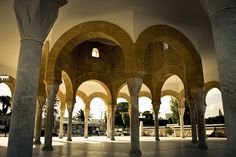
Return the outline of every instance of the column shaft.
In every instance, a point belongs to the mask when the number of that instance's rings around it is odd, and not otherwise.
[[[197,118],[198,127],[198,131],[199,147],[201,149],[207,149],[206,138],[205,120],[204,112],[204,108],[203,91],[200,89],[198,90],[194,93],[193,93],[195,101],[197,112],[198,120]]]
[[[84,114],[84,138],[88,138],[88,126],[89,114],[90,110],[89,109],[85,109]]]
[[[53,150],[52,143],[53,126],[54,120],[54,107],[57,91],[58,93],[59,85],[55,84],[50,84],[52,85],[47,85],[48,94],[47,103],[46,117],[45,130],[45,140],[43,150]]]
[[[11,121],[9,137],[8,146],[8,151],[7,153],[9,157],[16,157],[21,156],[28,157],[32,156],[33,138],[35,118],[36,99],[37,95],[39,78],[40,66],[41,61],[42,43],[34,40],[22,40],[21,42],[20,53],[18,62],[15,91],[12,115],[11,116]]]
[[[179,112],[180,122],[180,137],[183,138],[185,137],[184,132],[184,116],[185,108],[178,108]]]
[[[192,137],[192,143],[196,144],[197,143],[197,139],[196,124],[196,116],[195,111],[196,113],[195,108],[193,105],[190,105],[190,109],[191,123]]]
[[[115,140],[115,105],[110,108],[112,108],[111,113],[110,119],[111,125],[111,129],[110,133],[111,137],[110,138],[111,140]]]
[[[72,141],[72,111],[68,111],[68,121],[67,134],[67,141]]]
[[[45,103],[45,99],[47,98],[44,97],[40,97],[42,98],[38,98],[38,100],[36,112],[36,120],[35,133],[35,137],[34,144],[41,144],[40,138],[41,136],[41,129],[42,113],[42,108]]]
[[[141,87],[142,83],[142,79],[140,78],[129,78],[128,80],[127,78],[127,83],[130,95],[131,109],[130,125],[131,131],[131,148],[130,153],[132,154],[141,155],[139,140],[139,113],[138,100],[139,94]]]
[[[155,141],[160,141],[159,134],[159,122],[158,115],[160,107],[160,103],[158,104],[153,102],[154,115],[154,119],[155,133]]]
[[[59,138],[63,138],[64,136],[64,125],[63,127],[64,117],[65,107],[62,103],[61,101],[60,114],[60,120],[59,133]]]
[[[236,113],[235,115],[236,107],[236,101],[235,97],[236,93],[236,61],[235,63],[236,57],[236,21],[235,23],[236,15],[236,0],[209,0],[205,1],[208,11],[210,18],[212,29],[218,66],[219,74],[221,89],[223,104],[227,129],[227,135],[228,147],[232,156],[235,156],[236,152],[236,133],[235,131],[236,127]]]

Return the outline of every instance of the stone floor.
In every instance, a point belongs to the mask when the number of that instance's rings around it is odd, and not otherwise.
[[[111,141],[105,137],[89,137],[87,140],[82,137],[74,137],[72,142],[68,142],[64,139],[53,138],[53,144],[54,150],[48,152],[42,151],[42,145],[34,146],[33,157],[130,157],[129,152],[130,147],[129,140],[130,137],[116,137],[116,141]],[[142,137],[140,146],[142,153],[142,157],[227,157],[226,152],[226,139],[207,139],[209,150],[199,150],[196,145],[192,144],[190,138],[181,139],[179,138],[161,138],[159,142],[154,142],[154,137]],[[8,138],[0,137],[0,157],[6,157],[6,148]]]

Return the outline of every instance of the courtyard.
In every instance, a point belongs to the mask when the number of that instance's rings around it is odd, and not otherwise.
[[[33,153],[33,157],[129,157],[130,143],[130,136],[123,136],[115,137],[116,141],[112,141],[104,136],[92,136],[87,139],[80,137],[73,137],[73,141],[69,142],[66,141],[66,138],[60,139],[57,137],[53,137],[53,143],[52,143],[54,150],[52,151],[42,151],[42,145],[34,145]],[[154,137],[140,137],[140,148],[142,152],[142,157],[227,157],[226,145],[226,141],[227,142],[225,138],[207,138],[208,150],[202,150],[197,148],[199,145],[191,143],[191,138],[186,138],[182,139],[177,137],[176,138],[170,137],[161,137],[159,142],[155,142]],[[5,157],[6,155],[8,138],[0,136],[0,156]]]

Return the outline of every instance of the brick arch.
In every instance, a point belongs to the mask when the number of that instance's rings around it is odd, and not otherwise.
[[[142,58],[145,58],[144,57],[149,44],[154,41],[157,41],[164,42],[170,45],[175,51],[179,53],[180,57],[183,59],[186,66],[186,77],[188,84],[191,88],[203,87],[204,82],[203,79],[203,74],[202,67],[201,58],[197,51],[191,42],[186,36],[176,29],[166,25],[155,25],[148,28],[141,33],[138,38],[136,44],[136,53],[138,53],[140,58],[139,59],[142,64]],[[139,68],[143,69],[143,66]]]
[[[49,59],[50,61],[48,65],[48,69],[49,73],[47,75],[49,79],[53,79],[57,74],[58,76],[58,70],[60,70],[60,68],[56,67],[56,64],[58,60],[60,53],[67,53],[72,51],[76,46],[85,41],[90,39],[101,38],[106,39],[112,41],[121,47],[123,51],[125,62],[125,72],[128,73],[133,73],[135,69],[136,64],[129,64],[135,62],[134,46],[133,42],[128,33],[123,30],[123,29],[116,25],[108,22],[102,21],[89,21],[91,22],[86,22],[73,27],[62,35],[55,43],[51,50],[50,54],[49,55]]]

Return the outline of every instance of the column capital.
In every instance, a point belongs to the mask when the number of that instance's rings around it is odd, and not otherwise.
[[[203,7],[206,11],[210,18],[216,14],[226,9],[232,9],[232,8],[236,9],[236,1],[234,0],[200,0],[200,3],[201,1]]]
[[[15,12],[21,40],[34,40],[43,43],[52,27],[56,19],[57,19],[59,8],[67,3],[67,0],[32,0],[34,1],[28,0],[23,1],[21,0],[14,0],[14,8]]]
[[[140,77],[133,77],[131,78],[127,78],[127,84],[130,95],[137,95],[138,97],[143,81],[144,80]]]
[[[68,101],[67,102],[67,108],[68,112],[73,112],[74,106],[74,101],[70,101],[72,100]]]

